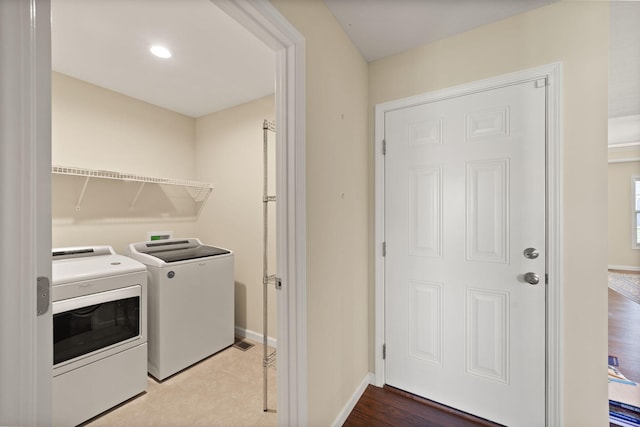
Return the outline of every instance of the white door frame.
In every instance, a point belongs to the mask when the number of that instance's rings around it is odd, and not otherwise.
[[[0,219],[2,280],[0,284],[0,312],[5,320],[0,326],[0,425],[45,426],[51,424],[51,371],[39,368],[44,360],[50,369],[53,352],[38,347],[39,329],[51,331],[51,310],[45,316],[35,317],[36,276],[51,277],[50,251],[51,247],[50,177],[51,169],[51,44],[49,0],[0,1],[0,95],[4,108],[0,109],[0,164],[4,179],[0,180],[0,195],[3,202]],[[307,425],[306,308],[305,142],[304,39],[269,2],[248,2],[244,0],[211,0],[273,49],[276,55],[277,185],[279,200],[277,211],[278,232],[277,243],[278,271],[284,287],[278,294],[278,423],[282,425]],[[42,320],[50,322],[48,328],[37,327]]]
[[[0,270],[3,274],[0,283],[0,425],[45,426],[51,423],[52,366],[53,356],[50,293],[44,298],[49,302],[48,311],[40,317],[36,315],[36,289],[37,277],[51,278],[51,159],[50,154],[51,118],[50,10],[49,0],[32,0],[28,1],[0,1],[0,119],[0,201]]]
[[[383,243],[385,239],[384,219],[384,168],[383,141],[385,133],[384,116],[386,112],[472,93],[506,86],[527,81],[546,79],[547,83],[547,142],[546,156],[547,170],[547,265],[548,283],[547,288],[546,339],[547,345],[546,414],[547,426],[560,426],[562,419],[563,374],[562,321],[562,163],[561,103],[562,81],[562,63],[554,63],[538,67],[428,93],[379,104],[375,108],[375,346],[375,385],[382,387],[385,383],[385,369],[383,357],[384,331],[384,272]]]
[[[277,239],[277,270],[283,284],[282,288],[278,293],[277,399],[278,421],[279,426],[307,426],[306,309],[306,245],[305,180],[305,87],[304,75],[305,51],[304,37],[267,1],[225,0],[210,0],[276,52],[276,191],[279,200],[276,205]]]
[[[306,267],[305,173],[305,134],[304,37],[267,1],[225,0],[210,0],[273,50],[276,55],[276,190],[279,199],[276,205],[277,252],[278,274],[282,279],[282,288],[278,293],[278,375],[277,380],[278,424],[282,426],[296,425],[303,426],[307,424]]]

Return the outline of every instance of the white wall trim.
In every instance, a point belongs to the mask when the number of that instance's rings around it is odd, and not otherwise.
[[[248,339],[259,343],[263,343],[263,339],[264,335],[261,333],[248,329],[237,326],[235,326],[235,336]],[[270,347],[277,349],[277,341],[275,338],[268,336],[267,338],[267,342]]]
[[[277,398],[278,424],[282,426],[294,425],[303,427],[307,425],[306,283],[305,138],[305,39],[269,1],[223,0],[210,0],[275,51],[276,57],[276,189],[278,200],[276,206],[277,250],[277,274],[282,279],[283,287],[277,292],[278,314]]]
[[[631,221],[629,228],[630,232],[631,248],[632,250],[636,250],[640,249],[640,246],[637,241],[637,229],[636,202],[635,204],[636,196],[636,185],[640,180],[640,176],[636,175],[631,176],[629,200],[633,201],[631,204],[631,211],[629,212]]]
[[[611,144],[608,145],[608,150],[611,152],[623,151],[635,149],[639,147],[640,147],[640,139],[639,141],[635,141],[623,143]]]
[[[608,265],[608,269],[611,270],[618,270],[631,271],[635,271],[640,272],[640,267],[636,266],[615,265]]]
[[[628,148],[640,146],[640,115],[634,115],[630,116],[626,116],[613,118],[608,119],[608,145],[609,149],[628,149]]]
[[[386,112],[458,96],[484,90],[497,88],[522,82],[547,78],[547,213],[548,217],[547,232],[547,248],[548,260],[547,271],[549,278],[547,297],[547,396],[546,413],[547,426],[561,426],[563,417],[563,347],[562,342],[563,320],[562,312],[563,302],[562,266],[563,237],[562,222],[563,214],[562,173],[563,169],[562,148],[562,63],[554,63],[521,71],[428,93],[379,104],[375,107],[375,262],[375,376],[374,385],[383,386],[385,382],[385,370],[382,349],[385,334],[384,303],[384,259],[382,255],[382,243],[384,239],[384,157],[382,153],[382,141],[385,135],[384,116]]]
[[[563,141],[562,94],[563,80],[561,63],[554,63],[544,67],[548,76],[549,84],[547,88],[547,225],[547,271],[549,280],[547,286],[547,426],[551,427],[563,425],[564,391],[564,351],[563,338],[564,324],[563,309],[564,305],[563,260],[563,220],[564,216],[563,205],[564,198],[563,193]]]
[[[608,160],[609,165],[610,164],[627,163],[632,162],[636,162],[640,161],[640,157],[635,157],[631,158],[613,159]]]
[[[0,425],[35,425],[36,395],[35,384],[37,371],[34,358],[37,348],[35,335],[37,328],[31,302],[35,300],[35,289],[28,285],[36,279],[34,272],[35,251],[32,245],[35,229],[32,218],[34,205],[28,192],[26,198],[21,195],[23,189],[29,191],[35,180],[35,171],[32,167],[30,154],[36,150],[34,118],[31,113],[35,89],[28,76],[20,76],[22,65],[30,72],[34,66],[29,60],[36,48],[29,32],[31,23],[29,19],[30,5],[26,2],[1,2],[0,7],[0,25],[14,37],[6,38],[0,44],[0,74],[2,78],[0,93],[2,105],[13,105],[10,109],[4,109],[0,118],[0,167],[5,178],[0,181],[0,194],[2,198],[2,220],[0,224],[2,234],[0,267],[4,273],[0,287],[0,308],[4,321],[0,323],[0,348],[7,352],[0,360]],[[11,141],[23,141],[23,148]],[[14,283],[26,286],[9,286]],[[12,53],[18,57],[11,58]]]
[[[375,379],[375,375],[372,373],[368,373],[363,379],[360,384],[344,407],[342,409],[335,420],[331,425],[333,427],[340,427],[343,425],[361,397],[364,393],[368,385],[373,383]]]
[[[383,356],[383,346],[385,342],[385,311],[384,288],[385,269],[383,251],[383,245],[385,233],[384,223],[385,199],[384,185],[385,181],[385,164],[383,150],[383,142],[385,135],[384,116],[386,112],[391,110],[392,104],[377,104],[375,108],[374,139],[374,169],[375,214],[374,227],[375,283],[375,306],[374,311],[375,315],[374,344],[374,385],[381,387],[385,384],[385,366]]]

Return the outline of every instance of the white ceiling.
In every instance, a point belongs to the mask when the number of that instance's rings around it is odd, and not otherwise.
[[[640,25],[640,1],[630,2],[617,1],[612,3],[611,7],[610,52],[609,83],[609,118],[640,115]]]
[[[368,62],[401,52],[441,39],[551,3],[557,0],[323,0]]]
[[[52,0],[52,68],[56,71],[192,117],[197,117],[274,93],[275,56],[272,51],[208,0]],[[149,54],[150,45],[157,43],[166,44],[174,53],[173,58],[164,60]]]
[[[274,93],[275,58],[273,52],[245,30],[208,0],[52,0],[52,62],[54,70],[71,76],[192,117],[198,117]],[[550,3],[556,0],[323,0],[368,62],[385,57]],[[629,2],[625,8],[612,11],[612,63],[640,56],[640,28],[637,24],[640,2]],[[640,111],[639,80],[640,59],[624,68],[611,67],[624,73],[624,77],[612,71],[610,111],[619,108],[617,98],[621,98],[626,112],[634,108]],[[153,43],[165,43],[174,51],[174,57],[168,60],[158,59],[149,54],[148,49]],[[624,35],[633,30],[631,37],[613,34],[615,30]],[[637,85],[630,89],[623,80]],[[636,14],[627,9],[635,6]]]

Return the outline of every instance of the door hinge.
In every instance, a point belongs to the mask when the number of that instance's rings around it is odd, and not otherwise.
[[[385,155],[386,155],[386,139],[383,139],[382,142],[382,154]]]
[[[382,356],[383,360],[386,360],[386,344],[383,344],[382,347]]]
[[[535,88],[539,88],[546,87],[548,84],[548,80],[545,78],[534,81],[536,82],[535,83]]]
[[[386,242],[382,242],[382,256],[385,257],[386,257]]]
[[[37,315],[39,316],[44,314],[48,311],[49,307],[50,295],[50,281],[48,277],[37,277],[37,288],[36,301]]]

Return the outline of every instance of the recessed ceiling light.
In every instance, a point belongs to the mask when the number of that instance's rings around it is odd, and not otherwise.
[[[150,48],[151,53],[156,56],[164,59],[169,58],[173,55],[172,54],[166,47],[155,45]]]

